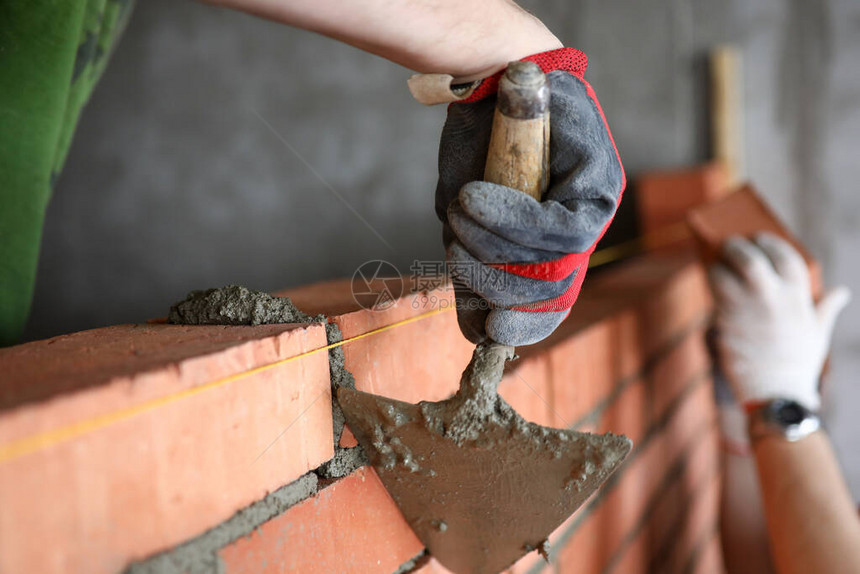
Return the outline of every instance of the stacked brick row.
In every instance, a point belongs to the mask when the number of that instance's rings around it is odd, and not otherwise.
[[[330,363],[339,359],[322,324],[245,327],[185,327],[155,324],[120,326],[68,335],[0,351],[0,572],[267,572],[444,572],[413,535],[374,473],[332,413]],[[646,256],[591,278],[571,318],[551,339],[523,350],[500,386],[500,394],[527,418],[544,425],[628,434],[636,444],[626,464],[587,504],[552,535],[550,564],[533,553],[512,567],[514,572],[721,573],[717,527],[718,455],[708,356],[703,341],[710,305],[701,269],[688,254]],[[406,294],[384,312],[356,308],[346,282],[333,282],[290,292],[297,306],[310,313],[326,313],[345,339],[342,359],[359,389],[412,402],[444,399],[455,390],[473,348],[458,332],[449,291]],[[332,457],[346,465],[333,473]]]

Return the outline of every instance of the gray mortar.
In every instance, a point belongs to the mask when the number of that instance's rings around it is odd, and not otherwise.
[[[185,299],[171,306],[167,322],[174,324],[197,325],[255,325],[290,323],[305,323],[326,321],[324,316],[311,317],[298,309],[288,297],[274,297],[264,292],[252,291],[243,286],[231,285],[226,287],[190,292]]]
[[[408,574],[425,565],[430,559],[429,553],[426,549],[401,565],[391,574]]]
[[[332,479],[341,478],[350,474],[359,467],[364,466],[368,464],[368,459],[364,451],[360,446],[349,448],[337,448],[334,457],[321,465],[316,471],[319,477],[325,479]]]
[[[355,389],[355,383],[354,376],[346,369],[344,352],[342,346],[329,349],[329,356],[330,378],[332,390],[332,411],[333,433],[335,448],[337,450],[344,426],[345,418],[336,398],[337,388],[344,387]],[[329,345],[343,340],[341,331],[336,323],[326,323],[326,332]]]
[[[353,375],[346,369],[344,352],[342,345],[329,350],[331,378],[333,388],[345,387],[355,389],[355,380]],[[329,345],[343,340],[341,331],[336,323],[326,323],[326,330],[327,337]]]
[[[342,346],[329,349],[329,358],[330,376],[332,391],[332,419],[335,454],[333,458],[320,466],[316,471],[322,479],[332,479],[344,477],[360,467],[368,464],[368,459],[364,450],[360,445],[352,448],[344,448],[339,446],[340,439],[344,429],[345,417],[336,397],[337,389],[343,387],[355,389],[355,379],[345,366],[345,358]],[[342,334],[337,324],[328,322],[326,329],[328,344],[332,344],[343,340]]]
[[[311,471],[291,483],[271,493],[261,500],[253,503],[238,512],[225,522],[207,531],[201,535],[169,551],[130,565],[125,569],[125,574],[219,574],[223,572],[223,567],[217,554],[218,550],[238,539],[249,534],[269,520],[316,493],[318,489],[318,476]]]

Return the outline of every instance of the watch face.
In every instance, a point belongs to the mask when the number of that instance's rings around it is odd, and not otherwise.
[[[808,414],[806,409],[801,405],[793,401],[780,401],[779,405],[774,405],[774,417],[776,421],[785,426],[790,426],[799,424],[807,418]]]
[[[750,434],[754,441],[765,436],[778,436],[790,442],[798,441],[815,432],[820,428],[821,422],[816,414],[795,401],[786,399],[773,399],[762,408],[754,411],[750,419]]]

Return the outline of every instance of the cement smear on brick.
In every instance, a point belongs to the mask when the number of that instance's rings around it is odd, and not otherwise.
[[[264,292],[252,291],[243,286],[231,285],[225,287],[191,292],[185,299],[172,305],[168,317],[168,322],[174,324],[197,325],[255,325],[289,323],[304,323],[325,321],[325,317],[321,315],[313,317],[301,312],[288,297],[274,297]]]
[[[318,477],[312,471],[291,483],[271,493],[261,500],[254,503],[239,511],[228,520],[197,537],[173,549],[161,554],[131,565],[125,570],[125,574],[217,574],[224,571],[217,554],[218,550],[236,540],[249,534],[269,520],[305,499],[316,494],[318,487]]]

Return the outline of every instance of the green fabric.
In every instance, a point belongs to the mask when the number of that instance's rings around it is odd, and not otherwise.
[[[0,346],[12,344],[19,338],[30,309],[45,211],[55,181],[64,163],[81,109],[89,97],[105,65],[108,56],[130,13],[130,0],[0,0]]]

